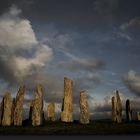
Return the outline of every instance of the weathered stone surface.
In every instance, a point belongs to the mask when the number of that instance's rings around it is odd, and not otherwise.
[[[42,86],[38,84],[36,87],[35,95],[35,99],[33,101],[32,116],[32,124],[33,126],[37,126],[42,125],[43,121],[43,99]]]
[[[115,97],[112,97],[112,121],[115,122],[116,122],[116,101]]]
[[[11,120],[11,124],[14,124],[14,116],[15,104],[16,101],[14,97],[13,99],[12,104],[12,111]]]
[[[4,109],[2,121],[2,126],[10,126],[11,124],[11,119],[12,111],[11,113],[12,109],[11,111],[12,107],[11,94],[12,93],[6,92],[4,99]]]
[[[4,109],[4,98],[3,98],[0,105],[0,126],[2,123],[2,121]]]
[[[55,121],[55,103],[49,103],[48,107],[47,108],[48,120],[51,121]]]
[[[116,119],[117,123],[121,123],[122,121],[122,105],[119,93],[118,89],[116,92]]]
[[[131,121],[132,117],[132,112],[130,100],[126,100],[126,119],[127,121]]]
[[[122,105],[120,97],[119,92],[120,91],[116,90],[116,97],[112,97],[111,101],[112,99],[112,121],[114,122],[121,123],[122,121]]]
[[[24,100],[25,86],[21,86],[19,89],[19,90],[17,94],[15,102],[14,117],[14,125],[18,126],[22,126],[23,116],[23,106]]]
[[[64,122],[73,122],[73,81],[65,77],[64,78],[64,98],[63,107],[63,111],[61,113],[61,121]]]
[[[138,110],[137,115],[137,120],[140,121],[140,112]]]
[[[86,94],[85,91],[81,91],[80,94],[80,123],[84,124],[88,124],[89,123],[90,115],[89,111],[89,107]]]

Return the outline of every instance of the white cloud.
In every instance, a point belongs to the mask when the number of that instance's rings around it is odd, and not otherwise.
[[[19,78],[24,76],[28,73],[29,76],[30,74],[31,76],[32,72],[31,70],[33,66],[35,66],[39,68],[44,67],[47,62],[51,59],[52,55],[52,51],[49,47],[45,45],[41,45],[38,49],[35,55],[35,57],[31,58],[20,57],[18,56],[19,57],[14,57],[13,61],[15,62],[17,70],[15,74],[17,75],[15,76],[19,76]]]
[[[136,17],[129,20],[129,21],[124,23],[120,25],[119,30],[116,34],[116,37],[120,39],[121,38],[126,40],[131,41],[135,40],[139,38],[140,23],[140,17]]]
[[[35,34],[32,28],[30,21],[26,19],[21,19],[18,17],[21,10],[16,8],[15,6],[12,6],[9,12],[5,14],[0,17],[0,46],[3,46],[9,49],[23,48],[28,49],[28,47],[32,47],[32,45],[34,45],[38,43],[37,39],[36,38]]]
[[[124,32],[120,31],[118,32],[116,32],[116,37],[119,39],[124,39],[130,41],[132,41],[132,38],[130,37],[131,36],[126,33],[127,32],[122,31]]]
[[[140,96],[140,77],[135,71],[131,70],[130,70],[125,78],[124,83],[125,81],[125,83],[131,91],[134,91],[132,92],[136,94],[136,95]]]
[[[140,30],[140,18],[139,17],[135,17],[137,18],[134,18],[127,22],[121,25],[120,27],[122,30],[135,29],[133,28],[138,29],[139,28]]]
[[[43,44],[37,40],[35,33],[32,27],[31,22],[27,19],[23,19],[19,17],[19,15],[22,11],[18,9],[14,4],[9,10],[8,12],[3,14],[0,18],[0,55],[1,59],[0,61],[0,65],[2,68],[1,73],[1,77],[4,79],[8,72],[9,73],[10,73],[7,77],[9,81],[12,76],[12,80],[20,80],[28,76],[34,74],[35,70],[43,67],[51,60],[53,53],[52,49],[45,44]],[[28,52],[30,52],[29,56]]]

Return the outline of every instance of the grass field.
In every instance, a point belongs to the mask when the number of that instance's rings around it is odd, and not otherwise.
[[[0,126],[0,135],[126,135],[130,134],[133,135],[140,134],[140,122],[138,122],[134,121],[129,123],[125,122],[124,122],[120,124],[113,124],[111,121],[107,120],[100,120],[96,121],[91,121],[90,124],[86,125],[79,124],[79,122],[77,121],[72,122],[74,123],[63,123],[58,121],[54,122],[49,122],[45,121],[43,126],[35,127],[33,127],[29,121],[24,121],[23,125],[22,127],[12,126],[8,127],[4,127]]]

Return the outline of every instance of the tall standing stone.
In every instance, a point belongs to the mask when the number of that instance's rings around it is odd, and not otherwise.
[[[137,120],[140,121],[140,112],[138,110],[137,115]]]
[[[55,121],[55,104],[53,103],[49,103],[48,107],[47,108],[48,120],[51,121]]]
[[[132,112],[130,100],[126,100],[126,119],[127,121],[131,121],[132,117]]]
[[[2,126],[10,126],[11,124],[11,119],[12,111],[11,113],[12,109],[11,111],[12,107],[11,97],[11,93],[7,92],[6,93],[4,99],[4,109],[2,121]]]
[[[115,122],[116,122],[116,101],[115,97],[112,97],[112,121]]]
[[[120,97],[119,92],[117,89],[116,94],[116,119],[117,123],[121,123],[122,121],[122,106]]]
[[[43,121],[43,97],[42,90],[42,86],[38,84],[36,87],[35,96],[35,98],[33,102],[32,115],[32,124],[33,126],[37,126],[42,125]]]
[[[90,115],[89,111],[89,107],[86,94],[85,91],[81,91],[80,94],[80,123],[84,124],[88,124],[89,123]]]
[[[2,121],[4,109],[4,98],[3,98],[0,105],[0,126],[2,123]]]
[[[12,126],[14,123],[14,116],[15,104],[15,100],[16,102],[15,98],[13,98],[12,105],[12,109],[11,122]]]
[[[73,122],[73,81],[65,77],[64,78],[64,98],[63,107],[63,111],[61,113],[61,121],[64,122]]]
[[[24,100],[25,86],[21,86],[19,89],[19,90],[17,94],[15,102],[14,117],[14,125],[18,126],[22,126],[23,116],[23,106]]]
[[[122,105],[120,97],[119,92],[120,91],[116,90],[116,96],[114,97],[112,97],[111,101],[112,99],[112,121],[114,122],[121,123],[122,121]]]

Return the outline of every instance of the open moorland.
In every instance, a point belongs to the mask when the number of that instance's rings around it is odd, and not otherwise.
[[[42,126],[33,127],[31,124],[31,122],[27,120],[26,120],[24,121],[23,122],[23,126],[13,126],[7,127],[1,126],[0,129],[0,135],[139,135],[140,133],[140,122],[135,121],[129,122],[123,122],[119,124],[115,123],[113,123],[109,120],[99,120],[91,121],[89,124],[85,125],[81,124],[77,121],[75,121],[72,123],[64,123],[59,121],[51,122],[45,121]]]

